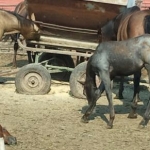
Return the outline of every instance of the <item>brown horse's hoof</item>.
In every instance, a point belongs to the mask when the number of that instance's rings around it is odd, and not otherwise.
[[[2,128],[3,135],[5,143],[5,144],[9,145],[13,145],[17,144],[17,140],[15,136],[14,138],[5,128]]]
[[[83,116],[81,119],[81,122],[84,123],[88,123],[89,122],[87,118]]]
[[[17,144],[17,140],[16,137],[10,136],[6,136],[8,137],[4,137],[5,144],[10,145],[16,145]]]
[[[113,98],[116,99],[124,99],[123,95],[121,95],[115,94],[117,95]]]
[[[128,118],[132,119],[136,119],[137,118],[137,114],[131,113],[128,115]]]

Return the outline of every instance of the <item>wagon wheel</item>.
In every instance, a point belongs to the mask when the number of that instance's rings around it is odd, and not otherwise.
[[[16,75],[15,81],[16,91],[19,93],[23,94],[40,95],[47,94],[50,90],[51,81],[51,77],[47,69],[42,66],[38,64],[29,64],[25,66],[24,66],[20,69]]]
[[[71,56],[66,55],[52,54],[48,53],[44,53],[40,56],[39,61],[39,62],[46,61],[44,60],[49,60],[48,63],[48,65],[61,66],[65,67],[74,68],[75,66],[72,58],[71,57]],[[65,72],[56,73],[52,73],[51,75],[52,79],[60,81],[69,81],[69,79],[71,72],[67,71],[63,71]]]
[[[85,99],[86,97],[83,93],[83,88],[86,76],[86,70],[87,62],[82,62],[84,63],[81,63],[75,67],[75,68],[72,72],[71,76],[70,77],[70,88],[72,95],[78,98],[82,98]],[[96,77],[96,85],[98,88],[101,82],[100,78],[97,76]]]
[[[82,99],[86,98],[84,94],[83,93],[83,84],[85,80],[86,74],[85,75],[86,71],[86,68],[87,62],[82,62],[84,63],[81,63],[75,67],[75,68],[72,72],[70,78],[70,82],[69,80],[70,84],[70,88],[72,95],[78,98],[84,98]]]

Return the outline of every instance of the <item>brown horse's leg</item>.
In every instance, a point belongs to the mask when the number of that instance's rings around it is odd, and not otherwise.
[[[29,65],[31,63],[33,63],[33,61],[31,51],[27,51],[28,61]]]
[[[0,127],[0,138],[3,137],[3,132],[1,124]]]
[[[15,42],[14,45],[14,52],[13,63],[12,67],[16,68],[17,66],[16,61],[17,51],[19,47],[18,44],[18,42]]]
[[[136,110],[137,108],[137,104],[139,100],[140,102],[139,94],[139,90],[140,92],[139,87],[140,79],[141,75],[141,71],[140,71],[134,74],[134,93],[132,102],[131,107],[131,111],[128,116],[128,118],[137,118]]]
[[[123,99],[123,97],[124,85],[123,86],[124,82],[124,77],[120,77],[119,91],[114,98],[117,99]]]
[[[2,128],[4,140],[5,142],[5,144],[12,145],[18,144],[17,143],[16,137],[14,137],[4,128]]]
[[[2,126],[0,124],[0,150],[5,150],[4,140],[3,135]]]

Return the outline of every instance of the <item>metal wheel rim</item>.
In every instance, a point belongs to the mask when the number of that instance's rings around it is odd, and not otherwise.
[[[33,73],[29,73],[24,76],[23,81],[24,86],[25,84],[24,88],[29,89],[27,90],[34,89],[40,89],[40,86],[41,88],[43,84],[42,83],[42,79],[41,75],[35,72],[31,72]]]

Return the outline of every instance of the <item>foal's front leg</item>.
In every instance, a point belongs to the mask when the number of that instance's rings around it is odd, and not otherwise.
[[[86,94],[86,96],[88,100],[89,106],[85,113],[81,119],[82,122],[87,123],[88,123],[88,118],[92,113],[96,105],[96,102],[101,95],[102,92],[103,94],[104,88],[105,90],[104,85],[102,81],[99,87],[100,88],[96,88],[96,85],[90,81],[92,84],[88,84],[88,87],[85,88]]]
[[[141,74],[141,70],[137,72],[134,74],[134,93],[132,102],[131,107],[131,111],[128,116],[128,118],[137,118],[136,110],[137,108],[137,104],[140,98],[139,97],[139,90],[140,92],[139,87]]]

